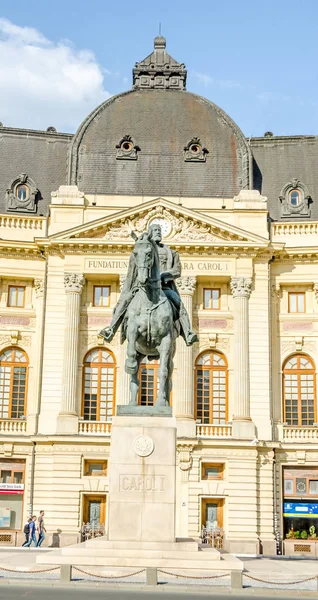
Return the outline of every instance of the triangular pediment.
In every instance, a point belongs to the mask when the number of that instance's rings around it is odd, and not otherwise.
[[[132,243],[131,232],[139,234],[146,230],[149,224],[159,218],[164,230],[164,241],[174,245],[191,245],[202,244],[210,246],[215,244],[227,246],[230,244],[266,246],[269,244],[267,239],[211,217],[173,203],[163,198],[157,198],[146,203],[119,212],[54,235],[50,236],[50,240],[68,241],[93,240],[111,243]]]

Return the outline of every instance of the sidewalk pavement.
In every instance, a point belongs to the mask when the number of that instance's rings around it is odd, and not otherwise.
[[[244,591],[253,594],[266,590],[275,596],[275,590],[289,590],[291,596],[308,592],[310,596],[315,592],[317,597],[318,560],[300,560],[260,558],[243,558],[245,569],[243,579]],[[36,565],[36,558],[42,551],[47,553],[48,549],[27,548],[15,549],[0,549],[0,582],[10,578],[11,582],[21,580],[30,580],[30,585],[36,582],[57,584],[60,576],[59,571],[32,573],[32,571],[44,571],[45,565]],[[184,578],[178,578],[158,572],[158,577],[160,584],[164,583],[170,585],[157,586],[162,588],[190,590],[195,588],[199,591],[216,591],[220,593],[230,587],[230,576],[214,579],[196,579],[196,577],[209,575],[208,571],[194,572],[166,569],[170,572],[188,576]],[[133,589],[138,588],[145,583],[145,573],[122,579],[107,579],[95,577],[100,574],[109,577],[114,577],[137,571],[137,569],[124,569],[101,567],[80,567],[93,575],[86,575],[73,569],[73,579],[80,584],[99,581],[100,585],[119,586],[129,586]],[[289,585],[287,582],[300,581],[313,576],[316,578],[306,582]],[[254,577],[263,581],[251,580],[248,576]],[[3,570],[6,566],[10,571]],[[214,571],[212,575],[217,575]]]

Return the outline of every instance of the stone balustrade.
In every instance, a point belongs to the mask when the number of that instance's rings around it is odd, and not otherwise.
[[[317,443],[318,439],[318,426],[308,427],[303,427],[283,426],[282,430],[281,441],[288,442],[302,442],[307,443],[312,441]]]
[[[27,421],[22,419],[0,419],[0,434],[24,434],[26,433],[27,425]]]
[[[271,225],[272,237],[290,235],[318,235],[318,221],[313,221],[309,222],[296,223],[292,222],[274,223]]]
[[[82,435],[99,435],[99,436],[103,435],[110,436],[111,432],[111,423],[102,421],[79,421],[79,428],[78,432]]]
[[[220,425],[207,424],[201,425],[203,424],[196,424],[196,433],[197,437],[204,438],[230,438],[232,435],[232,424]]]
[[[37,217],[10,215],[0,215],[0,228],[28,229],[41,231],[45,229],[45,225],[46,219],[45,217]]]

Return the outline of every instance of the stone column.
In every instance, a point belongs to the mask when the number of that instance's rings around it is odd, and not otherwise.
[[[234,317],[234,380],[233,391],[235,400],[234,403],[234,412],[232,430],[232,436],[235,438],[249,439],[255,437],[255,428],[250,416],[250,380],[249,357],[249,321],[248,304],[251,291],[252,280],[248,277],[232,277],[230,284],[233,297]]]
[[[38,414],[38,409],[40,404],[41,384],[42,355],[43,349],[43,322],[44,300],[44,279],[34,279],[34,286],[36,298],[36,324],[35,341],[36,355],[35,366],[33,372],[33,392],[31,396],[28,400],[27,427],[27,433],[31,435],[36,433]]]
[[[177,341],[177,346],[175,358],[175,367],[176,369],[173,380],[173,411],[178,420],[177,424],[178,436],[195,436],[194,407],[193,372],[193,346],[187,347],[181,335]],[[183,303],[188,313],[190,320],[191,325],[192,323],[193,297],[196,285],[196,276],[185,276],[175,280]]]
[[[62,394],[61,411],[59,414],[57,427],[58,433],[62,433],[69,434],[78,433],[78,417],[76,409],[76,388],[78,353],[79,328],[80,314],[80,299],[85,280],[83,274],[73,273],[68,273],[64,275],[64,281],[66,296],[65,327],[64,342],[63,365]]]

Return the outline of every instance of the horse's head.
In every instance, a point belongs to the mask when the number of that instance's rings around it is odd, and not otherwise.
[[[138,280],[141,285],[145,285],[151,276],[152,269],[154,265],[155,259],[155,250],[154,243],[151,236],[151,233],[147,232],[140,234],[139,239],[133,231],[132,236],[135,240],[135,244],[133,252],[134,256],[135,264],[137,268],[137,276]]]

